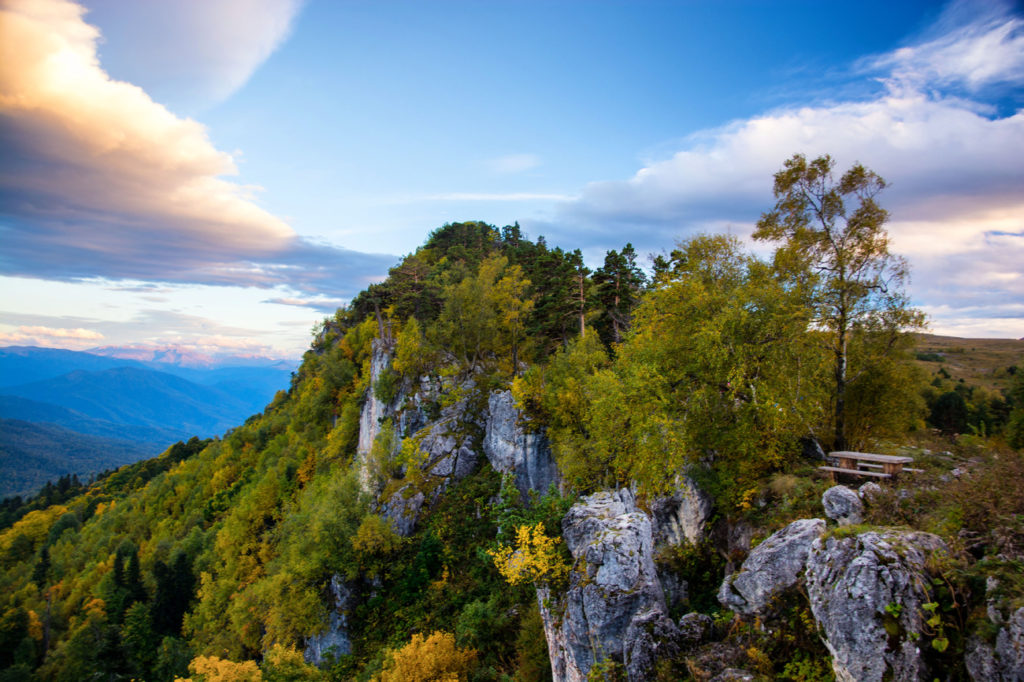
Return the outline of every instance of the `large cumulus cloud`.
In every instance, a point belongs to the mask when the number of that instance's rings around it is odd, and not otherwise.
[[[4,0],[0,6],[0,143],[0,236],[5,247],[0,255],[0,274],[60,279],[98,277],[261,286],[287,285],[297,290],[347,296],[384,271],[391,257],[370,256],[300,239],[287,223],[258,204],[257,189],[230,181],[237,170],[232,156],[215,148],[201,123],[176,116],[135,85],[110,78],[97,59],[98,30],[85,21],[83,7],[67,0]],[[272,47],[254,47],[257,57]],[[236,68],[234,81],[246,75]]]
[[[893,248],[910,258],[915,273],[911,290],[916,302],[932,314],[935,331],[1018,336],[1024,334],[1024,278],[1020,274],[1024,253],[1024,111],[1001,112],[1001,104],[1019,101],[1024,78],[1024,21],[1004,5],[978,5],[986,10],[972,13],[960,3],[952,6],[928,35],[889,54],[868,57],[852,67],[859,77],[877,81],[877,94],[862,99],[786,107],[690,136],[672,157],[647,164],[628,180],[593,183],[586,187],[579,200],[565,204],[556,224],[584,228],[612,244],[626,231],[636,244],[651,250],[696,232],[728,230],[747,236],[760,213],[772,207],[771,176],[797,151],[811,157],[828,153],[836,160],[838,173],[858,161],[884,176],[891,184],[880,199],[893,216],[889,226]]]

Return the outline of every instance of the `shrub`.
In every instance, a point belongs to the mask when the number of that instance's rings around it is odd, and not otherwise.
[[[460,682],[466,678],[477,657],[477,652],[472,649],[461,649],[456,646],[454,637],[451,633],[436,631],[426,638],[421,634],[414,634],[408,644],[397,650],[389,650],[389,657],[380,676],[374,682]]]
[[[547,536],[542,521],[533,526],[518,526],[514,549],[510,546],[503,546],[496,550],[487,550],[499,572],[510,584],[515,585],[531,582],[536,583],[545,583],[556,582],[567,575],[569,567],[558,548],[561,539]]]

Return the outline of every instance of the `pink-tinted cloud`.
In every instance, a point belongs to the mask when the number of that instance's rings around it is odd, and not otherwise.
[[[237,172],[232,156],[215,148],[202,124],[174,115],[138,87],[109,77],[97,59],[98,30],[85,21],[83,7],[68,0],[3,0],[0,4],[0,149],[0,221],[5,247],[0,256],[0,273],[58,279],[100,277],[267,287],[281,284],[338,294],[353,294],[350,273],[365,277],[383,273],[391,259],[368,256],[326,245],[311,244],[297,237],[288,224],[258,205],[256,189],[226,179]]]
[[[83,328],[59,328],[23,325],[14,332],[0,332],[0,345],[29,345],[33,346],[83,349],[94,345],[105,338],[103,334],[96,331]]]

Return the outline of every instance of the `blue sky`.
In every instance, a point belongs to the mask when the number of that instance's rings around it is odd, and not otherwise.
[[[911,297],[929,314],[935,333],[965,336],[1024,337],[1024,34],[1024,10],[996,2],[529,2],[347,2],[320,0],[183,0],[171,3],[111,0],[2,0],[0,49],[0,253],[0,343],[86,347],[134,344],[295,357],[307,346],[310,327],[447,221],[479,219],[498,225],[519,221],[529,235],[584,252],[595,265],[607,250],[632,241],[642,253],[671,248],[677,239],[708,230],[747,236],[761,211],[771,208],[771,176],[792,153],[833,154],[840,169],[861,161],[892,183],[880,200],[891,212],[892,247],[912,263]]]

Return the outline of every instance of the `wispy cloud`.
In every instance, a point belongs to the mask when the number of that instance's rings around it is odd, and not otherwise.
[[[288,38],[303,4],[303,0],[175,0],[171,2],[125,2],[121,0],[87,0],[93,14],[112,36],[103,48],[104,58],[110,57],[117,63],[119,76],[144,88],[159,100],[184,105],[205,105],[225,99],[244,85],[263,62]]]
[[[973,91],[995,85],[1024,83],[1024,19],[1009,14],[1010,6],[998,1],[983,2],[959,0],[950,4],[931,31],[921,41],[886,54],[861,60],[861,66],[867,72],[882,70],[890,72],[886,80],[916,88],[942,86],[963,86]]]
[[[535,193],[527,192],[493,193],[453,192],[451,193],[428,194],[409,198],[408,202],[423,201],[468,201],[491,202],[542,201],[553,201],[558,202],[574,200],[575,196],[555,193]]]
[[[347,303],[344,299],[321,297],[302,298],[296,297],[280,297],[276,298],[267,299],[265,303],[298,307],[307,308],[326,313],[332,313]]]
[[[949,16],[965,16],[959,4],[956,13],[943,17],[944,33],[864,62],[886,88],[875,97],[801,107],[787,107],[691,136],[670,158],[648,164],[628,180],[594,183],[586,187],[579,200],[564,204],[555,223],[585,229],[617,247],[624,231],[641,248],[661,248],[667,239],[729,226],[739,235],[748,234],[760,213],[772,206],[771,177],[793,153],[833,155],[840,171],[858,161],[878,172],[892,184],[880,199],[893,215],[890,231],[894,248],[909,257],[915,269],[912,292],[918,302],[937,311],[933,326],[941,333],[955,316],[939,304],[963,295],[962,306],[984,297],[995,318],[1002,306],[1024,301],[1019,271],[1024,259],[1024,194],[1024,111],[1000,117],[984,98],[964,98],[963,83],[980,93],[988,85],[1024,79],[1021,19],[1006,9],[995,15],[986,8],[968,24],[951,26]],[[1004,316],[1018,321],[1018,335],[1024,334],[1024,319],[1014,311]],[[946,82],[958,85],[956,93],[945,89]]]
[[[490,159],[486,162],[486,167],[494,173],[503,175],[521,173],[535,168],[541,165],[541,161],[540,157],[534,154],[524,153],[513,154]]]
[[[193,120],[178,118],[135,85],[111,79],[98,62],[99,31],[84,21],[82,7],[68,0],[5,0],[0,18],[0,148],[5,149],[0,166],[0,222],[5,248],[0,257],[0,273],[66,280],[93,277],[262,286],[325,287],[328,294],[346,296],[359,288],[357,281],[383,274],[392,258],[361,254],[303,240],[286,223],[259,205],[256,188],[224,179],[237,173],[232,156],[215,148],[203,126]],[[211,3],[225,11],[241,11],[239,3]],[[297,3],[262,3],[258,7],[285,6],[293,14]],[[270,48],[265,40],[251,50],[256,57]]]

